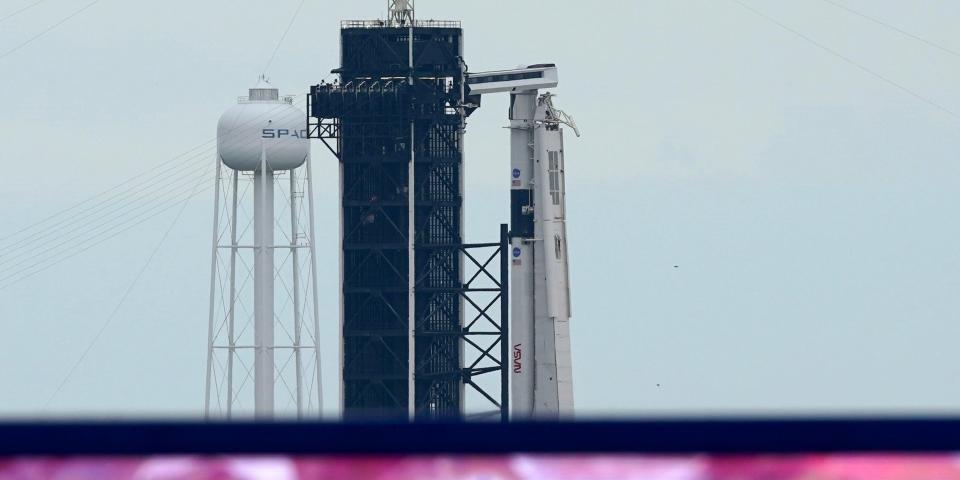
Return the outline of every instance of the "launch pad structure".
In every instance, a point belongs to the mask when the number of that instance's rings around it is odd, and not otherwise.
[[[392,2],[388,21],[346,21],[341,24],[341,65],[335,71],[340,81],[312,86],[308,100],[308,135],[322,140],[340,161],[341,219],[341,401],[344,419],[397,418],[416,420],[461,418],[468,389],[488,402],[491,408],[479,414],[506,420],[508,415],[507,344],[507,300],[508,234],[502,225],[499,240],[481,244],[465,244],[463,236],[463,175],[465,118],[479,106],[479,99],[467,97],[467,74],[463,56],[463,31],[458,21],[416,21],[411,2]],[[497,388],[486,387],[479,377],[499,376]]]
[[[340,218],[339,381],[341,416],[347,420],[555,420],[572,418],[573,406],[569,271],[563,125],[580,132],[572,118],[554,106],[553,94],[540,92],[559,85],[557,67],[552,62],[486,72],[469,72],[463,57],[464,33],[459,21],[417,20],[411,0],[389,0],[386,20],[341,22],[341,65],[332,71],[339,80],[310,87],[306,116],[264,78],[219,119],[207,355],[205,417],[229,419],[251,413],[257,420],[323,418],[320,337],[310,141],[318,138],[339,161]],[[494,240],[482,244],[464,241],[464,142],[466,119],[479,108],[484,94],[509,93],[510,162],[510,228],[502,223]],[[277,214],[290,217],[286,227]]]
[[[569,330],[570,312],[563,125],[580,133],[572,118],[554,106],[553,95],[539,92],[559,85],[556,65],[543,64],[486,72],[469,72],[463,57],[463,31],[458,21],[418,21],[411,0],[389,0],[387,20],[341,22],[341,65],[332,71],[340,80],[312,86],[308,98],[307,136],[320,139],[339,160],[341,201],[340,401],[344,419],[391,418],[417,420],[488,418],[557,420],[571,418],[573,410],[572,367]],[[480,105],[483,94],[510,93],[510,162],[511,228],[501,224],[499,242],[469,245],[463,241],[464,139],[466,120]],[[490,410],[468,413],[468,395],[478,396]],[[485,256],[477,249],[491,249]]]

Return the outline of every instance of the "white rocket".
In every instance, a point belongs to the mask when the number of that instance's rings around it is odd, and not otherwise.
[[[573,410],[572,367],[569,324],[570,318],[569,268],[566,225],[563,131],[562,125],[570,126],[580,136],[572,119],[553,105],[553,96],[548,93],[540,95],[538,89],[555,87],[558,83],[556,67],[550,63],[512,70],[471,74],[468,81],[471,94],[511,92],[510,122],[511,136],[511,316],[510,341],[513,354],[511,361],[511,403],[513,420],[571,418]]]

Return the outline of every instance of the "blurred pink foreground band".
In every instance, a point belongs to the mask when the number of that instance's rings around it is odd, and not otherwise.
[[[158,480],[260,480],[314,480],[530,480],[534,479],[567,480],[840,480],[960,480],[960,456],[948,455],[836,455],[772,456],[685,456],[675,457],[578,455],[574,456],[541,456],[513,455],[490,457],[439,457],[425,456],[403,457],[300,457],[266,456],[103,458],[13,458],[0,461],[0,480],[83,480],[87,479]]]

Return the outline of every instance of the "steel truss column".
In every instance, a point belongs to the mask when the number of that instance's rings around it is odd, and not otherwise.
[[[469,278],[457,288],[440,288],[418,287],[418,291],[436,294],[452,293],[463,300],[475,314],[467,317],[467,322],[454,335],[463,348],[462,363],[459,371],[431,372],[417,377],[443,379],[452,376],[458,378],[461,384],[470,387],[467,391],[493,408],[477,412],[472,412],[466,417],[474,419],[497,418],[504,422],[509,420],[509,369],[510,359],[508,333],[509,325],[509,237],[506,224],[500,226],[500,242],[472,244],[446,245],[436,245],[423,248],[439,250],[452,248],[466,259],[468,267],[465,273],[472,271]],[[442,337],[452,333],[421,329],[417,335],[428,338]],[[420,280],[431,275],[429,270]],[[447,353],[459,356],[455,352]]]
[[[510,239],[508,225],[501,223],[500,232],[500,281],[501,285],[500,300],[500,326],[501,366],[501,421],[505,423],[510,420],[510,387],[509,383],[510,373],[509,367],[510,361],[509,313],[510,309],[509,275]]]

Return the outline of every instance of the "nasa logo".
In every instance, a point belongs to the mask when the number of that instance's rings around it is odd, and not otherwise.
[[[520,169],[514,169],[513,168],[512,175],[514,179],[518,179],[520,177],[521,173]]]
[[[277,139],[287,137],[302,139],[308,138],[307,131],[305,130],[274,129],[262,129],[262,138],[267,139]]]
[[[519,248],[514,248],[513,251],[513,256],[516,257],[520,257],[521,255],[521,249]]]
[[[522,372],[522,365],[521,361],[522,357],[522,352],[521,348],[522,344],[517,344],[514,346],[513,361],[513,372],[518,374]]]

